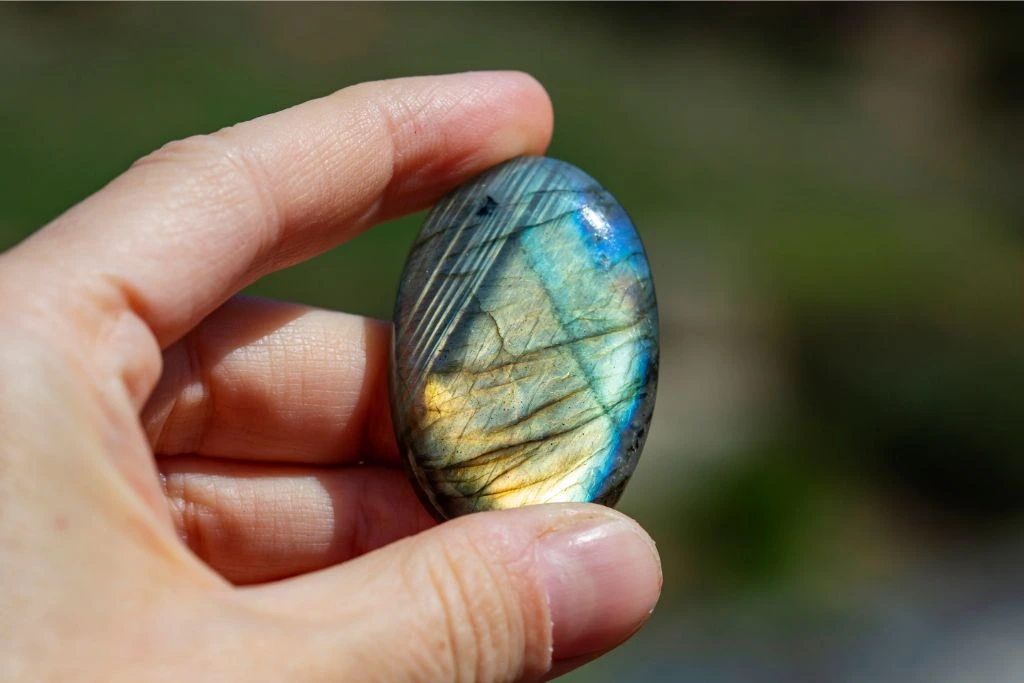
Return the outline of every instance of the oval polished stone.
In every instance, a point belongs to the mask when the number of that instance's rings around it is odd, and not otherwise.
[[[546,157],[520,157],[489,170],[442,199],[430,212],[406,262],[395,307],[391,384],[392,414],[405,465],[422,501],[442,520],[470,512],[552,502],[593,502],[614,505],[634,470],[644,442],[654,403],[658,362],[658,321],[653,284],[642,244],[627,214],[612,196],[584,172],[567,163]]]

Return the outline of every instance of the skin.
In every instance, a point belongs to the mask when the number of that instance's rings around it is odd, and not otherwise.
[[[476,73],[362,84],[251,122],[165,145],[0,258],[0,681],[509,681],[550,679],[618,645],[642,625],[659,597],[662,570],[652,541],[631,519],[595,505],[550,505],[471,515],[436,527],[419,504],[399,467],[386,398],[388,324],[360,317],[237,296],[248,283],[344,242],[381,221],[422,208],[477,172],[522,153],[543,153],[553,128],[550,100],[533,78],[517,73]]]

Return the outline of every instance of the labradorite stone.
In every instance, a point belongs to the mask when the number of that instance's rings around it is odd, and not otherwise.
[[[654,403],[658,362],[658,321],[653,284],[642,244],[630,219],[614,198],[584,172],[565,162],[543,157],[520,157],[490,170],[444,197],[428,215],[405,265],[395,308],[391,400],[396,432],[408,472],[423,502],[441,520],[470,512],[552,502],[597,502],[613,506],[634,470],[643,446]]]

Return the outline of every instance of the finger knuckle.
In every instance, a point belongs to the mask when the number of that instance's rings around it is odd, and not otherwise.
[[[523,610],[523,603],[531,603],[530,596],[520,595],[524,590],[533,591],[533,581],[524,582],[518,565],[467,539],[457,539],[438,546],[425,560],[425,576],[429,584],[427,590],[433,598],[429,608],[434,613],[423,623],[432,625],[422,633],[431,680],[470,681],[519,680],[537,658],[529,649],[539,640],[529,632],[543,626],[529,617],[533,610]],[[545,659],[547,653],[542,651],[540,659]]]
[[[239,173],[245,167],[236,162],[238,153],[227,141],[227,130],[207,135],[197,135],[169,142],[135,162],[131,169],[147,172],[161,173],[165,171],[176,172],[181,169],[187,169],[189,173],[180,175],[197,191],[214,193],[229,201],[234,195],[244,195],[243,189],[252,181],[245,173]]]
[[[209,537],[220,535],[215,531],[219,525],[216,512],[217,504],[211,498],[215,493],[206,487],[198,486],[187,477],[178,475],[171,475],[164,478],[163,483],[173,522],[181,540],[199,557],[206,558],[210,556]]]
[[[260,247],[271,245],[281,219],[280,212],[267,171],[256,154],[237,142],[238,137],[235,128],[231,127],[206,135],[198,135],[170,142],[135,162],[131,169],[136,173],[170,174],[176,183],[185,185],[179,191],[167,193],[168,201],[181,201],[209,212],[227,215],[222,217],[235,222],[241,221],[264,233]]]

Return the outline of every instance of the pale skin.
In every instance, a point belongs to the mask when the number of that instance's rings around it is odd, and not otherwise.
[[[167,144],[0,258],[0,681],[522,681],[553,678],[619,645],[645,622],[661,591],[661,569],[652,541],[634,521],[596,505],[549,505],[477,514],[436,526],[417,500],[401,469],[386,404],[388,324],[345,314],[242,297],[237,292],[261,276],[335,247],[379,222],[427,206],[452,187],[506,158],[544,152],[552,131],[551,102],[536,80],[517,73],[475,73],[364,84],[208,135]]]

